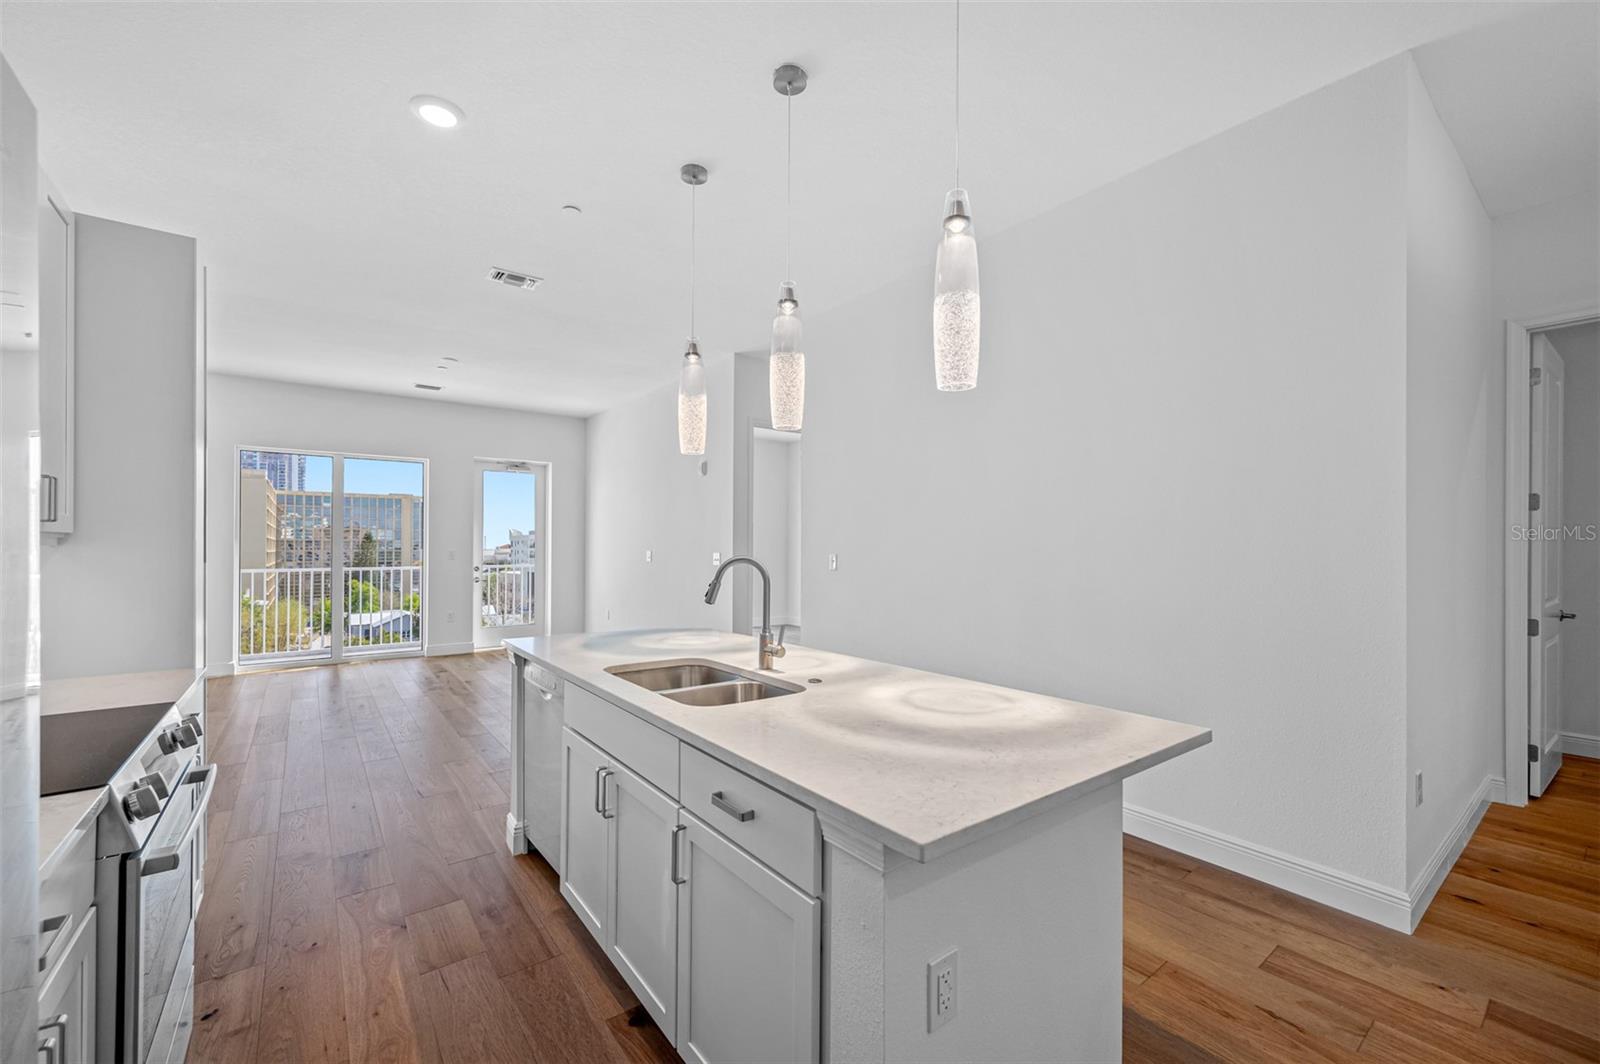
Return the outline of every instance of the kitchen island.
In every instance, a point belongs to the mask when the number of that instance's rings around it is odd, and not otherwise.
[[[509,640],[515,670],[514,769],[508,844],[519,853],[532,842],[561,874],[561,891],[685,1060],[1120,1060],[1121,780],[1210,741],[1203,728],[802,647],[791,647],[773,671],[758,671],[755,639],[713,631],[658,630]]]

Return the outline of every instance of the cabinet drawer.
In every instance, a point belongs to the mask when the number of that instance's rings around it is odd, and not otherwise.
[[[68,942],[84,921],[94,901],[94,887],[97,819],[91,818],[66,845],[49,874],[40,884],[38,913],[41,924],[41,935],[37,941],[41,955],[39,971],[42,975],[58,962]]]
[[[820,872],[818,826],[814,811],[738,770],[686,744],[680,744],[681,803],[693,813],[812,896],[820,894]]]
[[[678,741],[676,737],[572,683],[567,683],[564,701],[564,723],[670,796],[677,797],[679,785]]]

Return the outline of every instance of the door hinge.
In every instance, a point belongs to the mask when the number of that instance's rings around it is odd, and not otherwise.
[[[1531,763],[1537,763],[1540,759],[1538,745],[1529,743],[1528,748],[1528,758]]]
[[[1528,622],[1528,635],[1531,637],[1537,637],[1540,632],[1540,625],[1538,619],[1530,618]]]
[[[1542,375],[1542,369],[1538,367],[1533,367],[1530,373],[1530,385],[1537,385],[1541,383]]]
[[[1529,511],[1539,511],[1541,508],[1541,495],[1537,492],[1529,494]]]

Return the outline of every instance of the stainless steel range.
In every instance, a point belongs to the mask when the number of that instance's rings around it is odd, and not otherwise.
[[[41,735],[41,749],[72,752],[45,759],[61,776],[48,784],[61,790],[108,785],[112,794],[99,817],[95,897],[101,913],[119,917],[101,922],[97,1059],[127,1064],[167,1064],[184,1060],[192,1018],[193,984],[193,928],[201,893],[201,828],[217,774],[214,766],[200,764],[201,723],[197,715],[181,716],[177,707],[158,706],[67,714],[43,718],[54,732]],[[137,741],[134,752],[112,767],[111,761]],[[144,728],[142,742],[126,733]]]

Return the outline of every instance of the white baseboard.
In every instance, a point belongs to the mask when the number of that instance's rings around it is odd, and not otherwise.
[[[1560,746],[1562,753],[1577,756],[1600,759],[1600,736],[1594,736],[1578,733],[1564,732],[1560,738]]]
[[[1128,833],[1379,924],[1410,933],[1411,898],[1405,892],[1139,807],[1124,805],[1124,830]]]
[[[1414,930],[1454,864],[1465,848],[1497,791],[1502,801],[1505,794],[1505,779],[1498,777],[1488,777],[1479,786],[1464,808],[1455,825],[1420,871],[1410,887],[1410,914],[1408,932]]]
[[[470,642],[429,644],[424,654],[429,657],[440,656],[448,656],[473,653],[476,648],[474,643]]]
[[[236,674],[236,668],[233,662],[221,662],[207,665],[204,674],[206,678],[214,678],[232,676]]]

